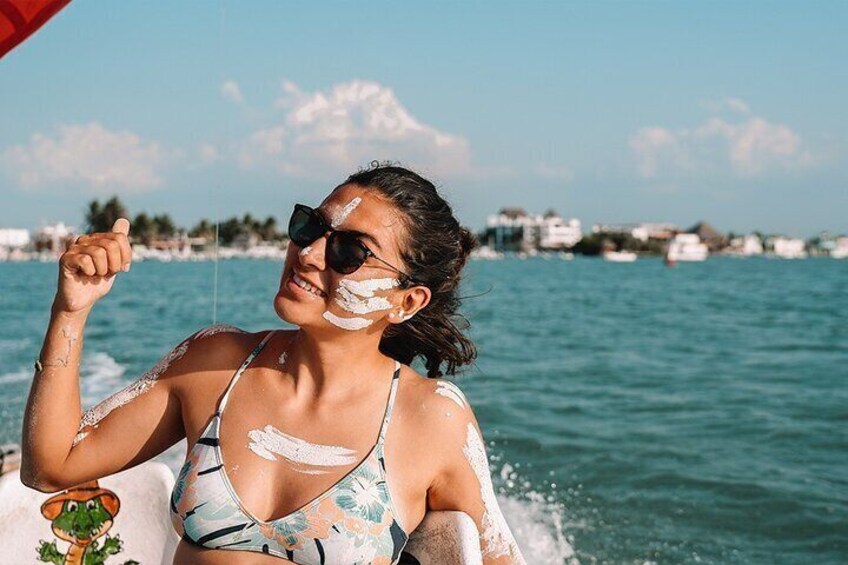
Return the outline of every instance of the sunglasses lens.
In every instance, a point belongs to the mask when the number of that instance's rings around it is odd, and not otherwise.
[[[288,233],[291,240],[298,245],[302,247],[312,243],[323,235],[324,229],[320,222],[306,209],[298,207],[294,211],[290,219]]]
[[[328,248],[330,266],[336,271],[342,274],[349,274],[355,271],[363,264],[366,259],[366,251],[359,243],[357,237],[341,232],[334,232],[329,239]]]

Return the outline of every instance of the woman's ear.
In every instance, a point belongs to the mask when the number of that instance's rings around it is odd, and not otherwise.
[[[418,285],[406,290],[400,302],[400,312],[391,312],[389,316],[392,321],[399,323],[403,322],[412,317],[429,303],[431,296],[431,290],[423,285]]]

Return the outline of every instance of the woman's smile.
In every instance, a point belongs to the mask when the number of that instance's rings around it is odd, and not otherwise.
[[[296,273],[293,270],[291,275],[287,281],[287,285],[297,294],[305,294],[314,297],[326,298],[327,294],[323,291],[302,278]]]

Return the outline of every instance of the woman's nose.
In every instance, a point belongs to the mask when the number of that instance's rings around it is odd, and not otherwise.
[[[307,246],[301,248],[298,254],[301,265],[306,266],[311,266],[318,270],[324,270],[326,265],[325,258],[326,247],[329,231]]]

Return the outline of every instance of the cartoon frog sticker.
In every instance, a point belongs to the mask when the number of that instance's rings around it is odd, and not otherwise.
[[[122,542],[117,534],[112,538],[106,533],[111,527],[120,507],[120,502],[115,492],[99,487],[97,480],[92,480],[64,491],[46,500],[41,507],[41,514],[52,522],[52,531],[57,537],[71,544],[66,554],[60,553],[55,540],[48,542],[39,539],[40,544],[37,548],[39,561],[58,565],[103,565],[109,557],[122,551]],[[127,560],[121,565],[139,565],[136,560]]]

